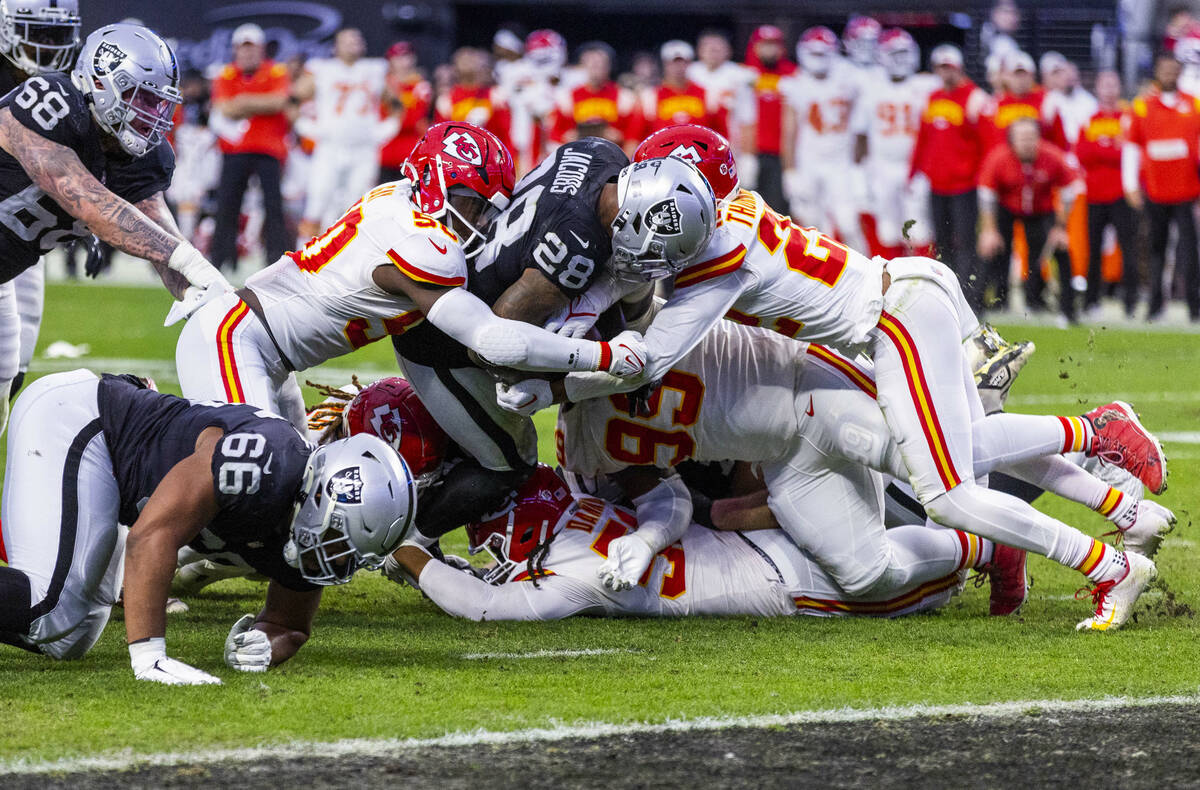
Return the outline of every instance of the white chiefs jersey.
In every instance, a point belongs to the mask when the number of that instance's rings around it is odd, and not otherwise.
[[[804,367],[806,345],[765,330],[722,320],[661,378],[661,386],[649,402],[649,414],[629,417],[626,395],[591,398],[559,411],[557,443],[562,466],[569,471],[590,477],[634,466],[672,467],[686,460],[709,461],[727,460],[772,461],[786,457],[793,448],[801,427],[794,400]]]
[[[715,114],[724,111],[731,130],[735,124],[753,123],[756,112],[753,85],[757,75],[753,69],[728,60],[713,70],[702,62],[696,61],[689,65],[686,74],[687,78],[704,89],[709,111]]]
[[[408,297],[388,293],[375,284],[372,274],[378,266],[396,265],[407,277],[422,283],[451,287],[466,284],[467,266],[457,236],[432,217],[423,214],[411,200],[411,182],[404,180],[379,185],[352,206],[341,219],[298,251],[287,253],[272,265],[250,277],[245,284],[257,295],[272,335],[285,357],[297,370],[306,369],[391,335],[400,335],[425,318]]]
[[[387,63],[381,59],[360,59],[350,65],[337,58],[309,60],[304,68],[312,75],[315,85],[314,100],[315,117],[311,125],[312,135],[318,142],[331,142],[342,147],[377,141],[376,127],[380,125],[380,102],[384,91]]]
[[[908,170],[922,116],[930,95],[938,86],[938,81],[927,74],[916,74],[896,82],[883,75],[866,83],[856,105],[852,124],[855,133],[867,136],[869,154],[872,164],[899,167]]]
[[[802,73],[781,80],[779,89],[785,100],[796,113],[796,137],[795,144],[796,160],[800,165],[835,166],[851,162],[853,157],[854,139],[851,123],[860,88],[860,79],[850,67],[834,65],[825,79],[819,79],[810,74]]]
[[[637,586],[617,593],[602,586],[596,572],[607,556],[610,542],[636,529],[637,521],[634,513],[593,497],[580,497],[562,517],[565,523],[552,543],[542,566],[547,573],[567,578],[590,588],[585,595],[593,600],[587,609],[596,614],[658,616],[749,614],[769,616],[796,612],[783,575],[758,550],[736,533],[720,532],[693,525],[678,542],[659,552]],[[530,585],[528,572],[521,569],[507,584]],[[553,580],[539,577],[539,584],[553,591]],[[792,551],[799,560],[802,553],[792,544]],[[782,531],[775,531],[789,544]]]
[[[675,277],[675,294],[682,295],[690,288],[721,287],[717,280],[743,269],[748,278],[728,315],[740,322],[772,329],[795,339],[832,346],[853,356],[861,351],[880,316],[882,305],[882,259],[870,259],[812,228],[801,228],[769,208],[758,193],[743,190],[719,212],[717,231],[699,262],[685,269]]]

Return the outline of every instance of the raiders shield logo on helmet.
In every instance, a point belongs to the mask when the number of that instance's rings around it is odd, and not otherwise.
[[[362,500],[362,483],[359,467],[355,466],[337,472],[329,481],[326,488],[327,493],[339,503],[346,504],[360,504]]]
[[[443,138],[443,149],[445,153],[453,157],[467,162],[472,165],[479,166],[483,164],[483,154],[477,142],[469,135],[460,131],[456,131]]]
[[[102,41],[98,47],[93,57],[93,71],[100,76],[107,75],[124,61],[127,56],[125,52],[117,46],[108,41]]]
[[[669,236],[682,234],[681,214],[674,198],[667,198],[655,204],[648,209],[644,217],[645,224],[656,234]]]

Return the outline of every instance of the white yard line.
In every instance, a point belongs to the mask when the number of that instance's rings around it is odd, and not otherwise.
[[[323,759],[342,757],[390,757],[401,751],[433,747],[463,747],[586,739],[622,735],[713,731],[736,727],[763,728],[793,725],[893,721],[955,716],[995,719],[1038,713],[1102,713],[1116,708],[1149,707],[1171,704],[1200,705],[1200,695],[1182,695],[1065,700],[1030,700],[980,704],[920,705],[857,709],[845,708],[750,716],[714,717],[670,720],[660,723],[613,723],[595,722],[511,731],[476,730],[423,739],[349,739],[329,742],[303,741],[253,747],[137,754],[129,750],[101,755],[45,761],[18,759],[0,761],[0,774],[21,774],[124,770],[139,766],[148,767],[220,762],[249,762],[270,759],[297,759],[321,755]]]
[[[620,654],[635,653],[640,651],[626,648],[607,648],[605,649],[586,649],[542,650],[520,653],[474,653],[462,654],[462,658],[468,660],[491,660],[495,659],[514,660],[550,658],[564,658]]]

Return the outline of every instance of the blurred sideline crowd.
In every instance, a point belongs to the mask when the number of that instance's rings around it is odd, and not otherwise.
[[[491,51],[460,47],[447,64],[424,64],[410,42],[397,41],[380,57],[370,57],[360,30],[338,30],[330,58],[273,62],[261,27],[247,23],[233,31],[233,62],[185,75],[172,140],[179,164],[169,195],[181,229],[219,268],[234,269],[240,258],[260,255],[268,263],[335,223],[344,210],[375,184],[402,178],[405,158],[429,124],[443,120],[471,121],[495,133],[512,149],[520,175],[533,169],[557,145],[586,135],[603,136],[632,151],[644,136],[675,123],[701,123],[730,138],[743,186],[758,190],[769,204],[866,252],[892,257],[908,253],[938,255],[956,270],[976,310],[1045,312],[1061,324],[1098,318],[1103,300],[1115,300],[1130,318],[1160,319],[1171,300],[1185,301],[1191,321],[1200,321],[1200,270],[1195,213],[1200,180],[1200,23],[1184,10],[1172,15],[1150,79],[1126,93],[1116,72],[1102,71],[1083,81],[1078,67],[1058,52],[1026,53],[1005,34],[991,37],[984,85],[972,82],[960,48],[942,43],[924,56],[909,33],[855,14],[839,34],[827,27],[809,27],[791,47],[781,29],[767,24],[754,30],[739,63],[726,33],[707,29],[695,41],[667,40],[656,53],[636,53],[627,73],[616,74],[617,53],[600,40],[571,48],[558,32],[506,26],[495,32]],[[1010,305],[1010,290],[1019,290],[1024,298]]]

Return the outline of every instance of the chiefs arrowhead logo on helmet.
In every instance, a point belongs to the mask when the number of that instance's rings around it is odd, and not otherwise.
[[[677,157],[698,165],[703,160],[701,155],[694,145],[679,145],[668,155]]]
[[[407,463],[420,490],[438,480],[448,439],[445,433],[432,417],[408,382],[400,377],[389,377],[365,386],[346,407],[344,417],[349,435],[368,433],[376,436],[388,443]]]
[[[483,155],[479,144],[466,133],[462,131],[455,131],[445,137],[443,141],[443,149],[446,154],[476,166],[483,165]]]
[[[384,403],[375,408],[371,414],[369,421],[372,429],[372,433],[398,449],[402,431],[402,417],[397,409],[388,403]]]

